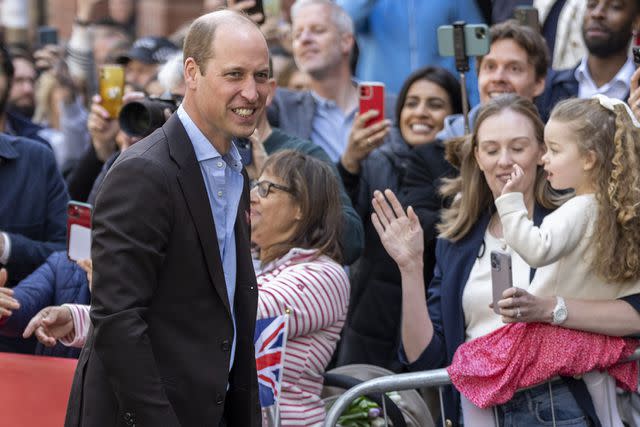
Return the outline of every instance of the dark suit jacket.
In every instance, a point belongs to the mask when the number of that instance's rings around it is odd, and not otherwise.
[[[235,307],[237,345],[233,369],[229,372],[233,327],[215,229],[202,175],[191,143],[177,115],[173,115],[164,126],[123,153],[108,173],[97,198],[93,220],[93,286],[90,336],[80,356],[68,407],[66,426],[217,426],[224,415],[229,426],[258,426],[259,420],[256,367],[253,341],[257,304],[257,287],[249,248],[248,188],[246,176],[235,225],[237,249],[237,272]]]

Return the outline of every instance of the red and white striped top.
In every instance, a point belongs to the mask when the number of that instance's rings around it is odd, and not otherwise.
[[[315,259],[316,250],[307,250],[294,248],[285,256],[264,267],[257,278],[259,292],[258,319],[271,317],[284,314],[286,309],[290,310],[287,340],[280,400],[280,418],[282,426],[312,426],[321,425],[326,415],[320,396],[323,384],[323,373],[335,350],[346,317],[349,297],[349,283],[348,278],[342,266],[326,256],[321,256]]]

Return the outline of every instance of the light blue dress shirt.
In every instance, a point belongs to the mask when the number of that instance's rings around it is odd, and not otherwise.
[[[233,321],[234,333],[231,350],[229,370],[231,370],[234,361],[236,345],[236,322],[234,310],[234,299],[235,295],[237,266],[236,261],[236,245],[234,229],[239,203],[242,193],[244,181],[240,155],[234,143],[227,154],[221,155],[191,119],[181,105],[177,111],[178,116],[184,127],[194,148],[196,157],[200,166],[213,216],[226,285],[227,293]]]
[[[346,113],[333,101],[321,97],[312,91],[311,93],[316,102],[316,111],[312,123],[311,140],[325,150],[329,157],[333,162],[337,162],[347,146],[348,140],[356,113],[357,107],[350,112]]]

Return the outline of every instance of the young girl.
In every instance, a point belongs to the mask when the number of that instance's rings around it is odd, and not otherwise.
[[[640,292],[640,171],[640,126],[627,104],[598,95],[592,99],[572,99],[560,103],[555,107],[545,128],[546,154],[542,157],[551,187],[558,190],[574,189],[576,195],[547,217],[538,228],[529,220],[522,192],[524,173],[518,165],[495,203],[501,219],[505,242],[532,267],[539,267],[528,291],[537,296],[556,297],[555,307],[549,307],[549,319],[553,325],[561,325],[570,315],[561,297],[589,299],[615,299]],[[571,375],[609,366],[632,352],[637,342],[565,329],[546,324],[515,323],[460,346],[448,371],[457,389],[478,406],[484,407],[507,401],[517,388],[538,383],[556,375]],[[610,376],[600,372],[590,372],[583,376],[602,426],[623,426],[615,404],[615,386]],[[637,367],[636,363],[612,368],[609,372],[630,387],[637,386]],[[515,313],[517,319],[523,314],[518,306]]]

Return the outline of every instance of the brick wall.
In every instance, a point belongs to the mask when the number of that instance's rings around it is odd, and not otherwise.
[[[201,13],[203,0],[138,0],[137,32],[139,36],[146,35],[167,35],[178,29],[181,25],[195,18]],[[75,7],[77,0],[47,0],[48,21],[50,25],[57,27],[61,38],[67,39],[70,35],[71,27],[75,14]],[[96,7],[96,18],[107,15],[107,1],[103,0]]]

